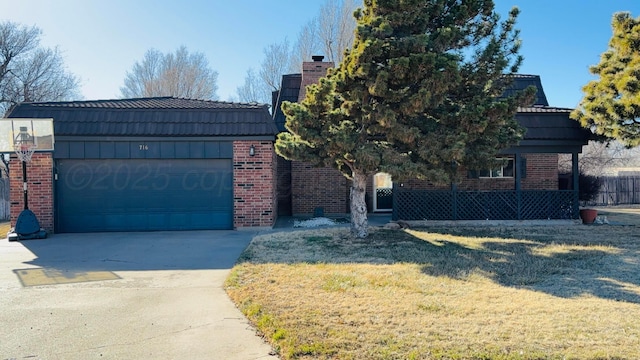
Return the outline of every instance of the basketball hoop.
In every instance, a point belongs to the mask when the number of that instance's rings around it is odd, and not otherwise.
[[[6,236],[10,241],[30,239],[42,239],[47,237],[47,233],[45,229],[41,228],[34,211],[29,210],[28,203],[27,163],[31,162],[34,151],[45,152],[53,152],[54,146],[53,119],[25,118],[7,119],[0,119],[0,153],[6,153],[15,152],[21,163],[22,171],[22,183],[24,209],[20,213],[15,221],[15,228]]]
[[[32,156],[35,151],[37,147],[33,144],[19,144],[21,145],[16,145],[14,148],[15,152],[17,155],[19,160],[20,160],[27,163],[31,161]]]
[[[29,133],[27,126],[19,126],[19,132],[14,140],[14,150],[18,157],[21,161],[26,163],[30,162],[33,154],[37,147],[36,139],[33,135]]]

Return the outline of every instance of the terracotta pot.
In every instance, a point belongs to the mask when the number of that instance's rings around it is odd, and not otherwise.
[[[595,220],[597,216],[597,210],[593,209],[582,209],[579,211],[580,217],[582,220],[583,224],[592,224]]]

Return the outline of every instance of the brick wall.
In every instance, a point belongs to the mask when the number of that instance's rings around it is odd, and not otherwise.
[[[333,68],[334,64],[333,62],[314,61],[310,62],[303,62],[302,71],[302,77],[299,95],[298,96],[298,102],[302,101],[306,95],[306,86],[313,84],[318,83],[319,79],[326,76],[328,69]]]
[[[521,190],[558,190],[558,154],[522,154],[523,158],[526,158],[526,176],[521,179]],[[459,172],[461,180],[457,186],[458,190],[465,191],[465,190],[472,191],[476,190],[480,191],[495,190],[515,190],[515,178],[468,178],[466,169],[460,169]],[[426,181],[412,180],[403,182],[403,186],[413,189],[438,190],[450,190],[451,186],[448,184],[432,184]]]
[[[323,208],[325,214],[344,214],[349,212],[349,197],[350,181],[343,176],[338,170],[331,168],[317,168],[307,163],[297,161],[293,161],[291,171],[292,211],[294,215],[313,214],[315,209],[319,207]]]
[[[269,227],[274,225],[276,218],[276,157],[272,141],[254,141],[245,140],[241,141],[234,141],[233,145],[234,191],[234,228],[257,227]],[[251,144],[255,147],[255,155],[250,157],[249,152]]]
[[[27,171],[28,205],[29,209],[34,212],[39,221],[41,227],[51,234],[54,230],[53,223],[53,160],[52,153],[35,153],[32,158],[31,162],[27,164]],[[12,228],[16,223],[17,217],[24,208],[24,204],[22,170],[22,162],[18,160],[16,156],[12,155],[10,161],[10,217]]]
[[[558,161],[559,157],[558,154],[526,154],[527,161],[526,178],[522,179],[522,190],[558,190]]]
[[[322,208],[325,214],[343,214],[348,212],[350,182],[338,171],[332,168],[317,168],[307,163],[292,160],[291,167],[291,211],[293,215],[306,215],[313,214],[316,208]],[[306,94],[306,87],[317,82],[326,75],[328,70],[334,66],[334,62],[324,62],[318,57],[319,61],[303,62],[302,67],[302,76],[298,102],[302,101]]]

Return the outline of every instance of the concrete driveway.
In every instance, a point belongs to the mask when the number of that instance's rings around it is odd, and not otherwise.
[[[56,234],[47,239],[16,242],[0,241],[0,359],[277,359],[244,317],[228,298],[222,287],[225,278],[239,255],[255,234],[250,232],[222,231],[70,234]]]

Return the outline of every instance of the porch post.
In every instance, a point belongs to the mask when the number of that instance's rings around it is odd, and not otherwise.
[[[398,202],[398,193],[400,188],[397,184],[397,182],[392,182],[392,219],[393,221],[397,221],[399,217],[398,214],[399,205]]]
[[[451,189],[452,209],[452,214],[453,220],[458,220],[457,215],[457,209],[458,205],[457,200],[457,185],[455,182],[451,182]]]
[[[452,204],[452,214],[453,220],[458,220],[457,217],[457,209],[458,205],[457,200],[457,186],[456,182],[452,181],[450,183],[451,196]],[[457,165],[458,164],[453,161],[452,162],[452,167],[454,172],[457,172]]]
[[[579,210],[579,168],[578,153],[573,151],[572,156],[572,177],[573,187],[572,185],[573,193],[573,218],[576,219],[578,218]]]
[[[522,204],[521,181],[521,156],[520,152],[516,152],[514,161],[515,175],[514,182],[515,180],[515,187],[517,207],[517,216],[518,220],[522,220],[523,215],[522,214]]]

